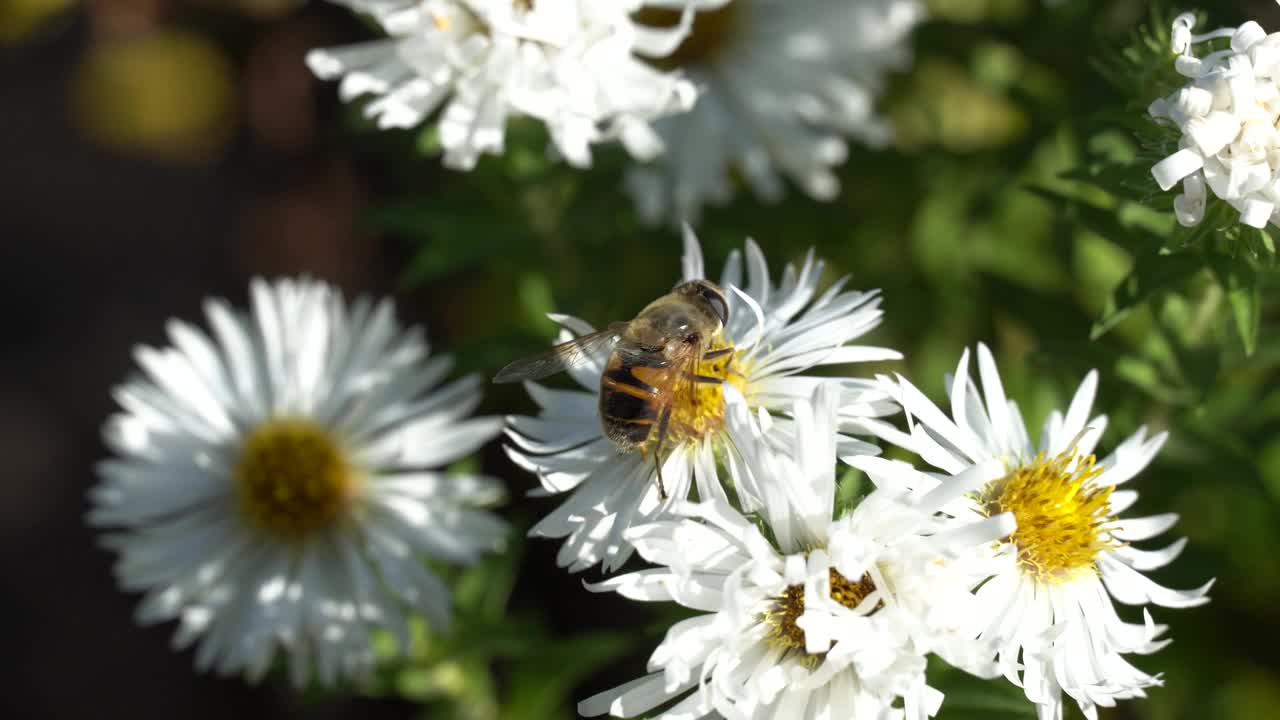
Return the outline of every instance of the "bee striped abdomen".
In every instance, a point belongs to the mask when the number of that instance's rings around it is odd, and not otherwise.
[[[632,447],[643,444],[648,438],[657,418],[658,389],[638,378],[631,367],[626,367],[619,359],[613,358],[602,378],[599,405],[606,436],[623,447]]]

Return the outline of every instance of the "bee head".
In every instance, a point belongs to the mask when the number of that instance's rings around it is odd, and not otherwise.
[[[724,294],[718,286],[706,280],[697,279],[681,283],[673,289],[674,293],[685,295],[695,302],[706,307],[719,321],[722,327],[728,323],[728,307]]]

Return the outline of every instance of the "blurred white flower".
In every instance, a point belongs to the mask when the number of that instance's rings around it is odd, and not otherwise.
[[[704,204],[725,204],[732,195],[735,173],[763,200],[773,202],[783,196],[785,175],[811,197],[831,201],[839,192],[839,182],[832,169],[845,161],[848,136],[875,147],[887,143],[890,129],[873,107],[889,72],[907,66],[911,57],[908,35],[923,16],[923,6],[915,0],[648,0],[636,21],[660,27],[676,24],[676,8],[690,3],[699,9],[691,36],[674,52],[654,60],[660,67],[682,69],[701,92],[692,111],[659,120],[656,126],[668,150],[651,165],[634,168],[626,181],[642,218],[654,223],[666,220],[697,222]]]
[[[987,676],[994,675],[989,652],[962,633],[977,601],[972,591],[1000,559],[995,540],[1014,530],[1009,514],[963,522],[935,511],[985,480],[990,468],[978,468],[927,491],[879,487],[843,517],[833,518],[837,435],[835,386],[824,386],[794,408],[794,417],[803,430],[785,447],[771,450],[741,397],[730,390],[728,432],[747,457],[733,477],[778,489],[778,500],[762,506],[760,516],[769,536],[727,504],[712,500],[686,507],[689,518],[661,521],[633,528],[628,535],[642,556],[659,567],[618,576],[592,587],[644,601],[673,601],[705,613],[673,625],[649,660],[649,675],[580,702],[579,714],[634,717],[675,699],[662,717],[697,718],[712,716],[747,720],[902,717],[919,720],[936,714],[943,695],[926,684],[926,653],[936,652],[950,662]]]
[[[1155,120],[1175,124],[1182,133],[1179,150],[1152,166],[1152,174],[1162,190],[1169,190],[1182,180],[1182,192],[1173,200],[1177,222],[1188,227],[1202,222],[1206,207],[1206,187],[1240,212],[1240,223],[1260,229],[1270,223],[1280,225],[1280,178],[1280,131],[1275,127],[1280,119],[1280,33],[1266,34],[1259,24],[1250,20],[1237,28],[1224,28],[1201,35],[1192,35],[1195,18],[1188,12],[1174,19],[1171,36],[1176,70],[1189,79],[1183,88],[1152,103],[1147,111]],[[1229,46],[1201,57],[1194,56],[1195,45],[1229,37]]]
[[[1086,375],[1065,415],[1055,410],[1046,420],[1038,445],[1031,442],[1016,403],[1006,398],[994,361],[985,345],[978,345],[978,362],[985,404],[968,374],[969,354],[965,350],[949,388],[951,418],[941,411],[906,379],[881,379],[902,406],[910,428],[907,434],[876,420],[859,421],[880,438],[916,453],[944,475],[921,473],[906,463],[855,457],[850,461],[876,481],[928,487],[942,478],[967,475],[979,466],[997,463],[999,470],[992,482],[948,505],[944,512],[965,520],[1007,511],[1017,519],[1017,529],[1005,542],[1013,550],[997,573],[978,590],[979,610],[972,615],[974,633],[997,650],[996,661],[1008,680],[1022,687],[1043,720],[1061,719],[1063,692],[1076,701],[1088,719],[1097,719],[1097,706],[1113,706],[1118,699],[1144,696],[1143,689],[1161,683],[1124,660],[1123,653],[1154,653],[1169,641],[1157,639],[1166,627],[1155,624],[1144,608],[1142,625],[1123,622],[1111,602],[1184,608],[1205,603],[1211,582],[1191,591],[1168,590],[1142,574],[1168,564],[1182,551],[1185,539],[1156,550],[1141,550],[1131,544],[1163,534],[1177,519],[1171,514],[1134,518],[1119,518],[1138,498],[1136,491],[1116,489],[1144,469],[1165,442],[1167,433],[1148,438],[1144,427],[1127,439],[1109,457],[1097,462],[1092,453],[1106,426],[1106,416],[1088,418],[1097,388],[1097,372]]]
[[[640,0],[332,0],[375,18],[389,37],[346,47],[312,50],[306,64],[322,79],[342,78],[339,93],[345,101],[364,94],[380,95],[365,110],[383,128],[416,126],[443,104],[438,123],[439,140],[448,167],[473,169],[481,153],[502,154],[508,117],[525,114],[544,122],[559,153],[577,167],[591,164],[590,144],[617,137],[638,157],[648,159],[662,149],[649,121],[664,114],[687,110],[696,96],[692,84],[673,73],[660,72],[635,58],[634,51],[662,52],[678,43],[688,30],[688,23],[663,31],[635,27],[628,16]]]
[[[696,484],[701,499],[724,497],[715,472],[717,450],[725,448],[723,391],[721,385],[700,385],[695,398],[678,398],[673,410],[670,449],[663,462],[663,478],[670,497],[661,500],[656,483],[655,462],[650,452],[621,453],[603,433],[598,409],[601,378],[609,353],[604,350],[570,373],[581,389],[560,390],[529,383],[525,384],[541,411],[538,417],[511,417],[508,421],[508,453],[518,465],[538,475],[544,495],[573,491],[569,499],[531,529],[531,535],[566,539],[557,561],[576,572],[602,562],[606,572],[620,566],[632,553],[623,533],[633,525],[659,519]],[[729,257],[720,282],[729,304],[728,322],[715,346],[734,346],[738,350],[729,357],[703,362],[699,374],[719,377],[742,393],[753,411],[789,411],[795,399],[808,397],[818,384],[833,383],[842,389],[840,408],[842,421],[897,412],[873,381],[827,378],[806,373],[813,367],[900,358],[900,354],[890,349],[849,344],[881,323],[878,291],[844,291],[845,277],[820,295],[816,292],[824,265],[810,253],[799,268],[787,265],[780,285],[772,284],[765,259],[755,242],[746,242],[747,281],[744,292],[732,290],[742,284],[743,255],[735,252]],[[692,232],[686,232],[683,280],[705,278],[701,249]],[[553,316],[564,327],[559,342],[590,333],[594,328],[575,317]],[[842,436],[842,454],[878,453],[874,445]],[[750,486],[737,488],[750,509],[765,501]],[[793,425],[780,417],[770,432],[790,434]]]
[[[361,299],[348,308],[337,291],[319,281],[283,281],[251,284],[252,312],[245,317],[218,299],[205,303],[212,336],[176,320],[167,327],[173,346],[162,350],[141,346],[135,354],[144,374],[118,387],[113,394],[123,409],[106,423],[103,437],[116,456],[99,464],[100,484],[91,491],[90,525],[109,529],[102,542],[120,555],[115,571],[123,589],[146,592],[136,617],[144,625],[178,618],[177,648],[199,641],[197,668],[261,678],[280,649],[288,658],[293,682],[302,686],[314,674],[325,684],[366,673],[371,665],[370,630],[383,627],[408,646],[406,611],[420,613],[438,630],[448,629],[450,592],[422,563],[422,555],[464,564],[501,545],[508,529],[499,518],[476,508],[501,498],[501,484],[490,477],[432,471],[470,453],[500,432],[501,418],[466,418],[479,402],[478,378],[469,377],[432,391],[452,366],[447,356],[427,360],[428,348],[419,331],[401,332],[390,302]]]

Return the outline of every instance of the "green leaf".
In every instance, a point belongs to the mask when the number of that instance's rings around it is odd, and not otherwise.
[[[380,232],[387,232],[422,240],[414,257],[402,272],[400,285],[407,288],[427,284],[442,277],[488,262],[498,255],[513,260],[525,252],[524,231],[513,225],[510,217],[493,207],[431,205],[421,201],[409,201],[396,204],[389,204],[364,214],[360,219],[361,227]]]
[[[572,692],[575,686],[605,663],[615,660],[634,645],[633,640],[620,633],[590,633],[564,638],[544,638],[536,653],[511,668],[509,683],[510,693],[501,716],[502,720],[538,720],[551,717],[563,717],[570,708],[565,706],[572,702]]]
[[[419,153],[428,156],[434,156],[441,153],[442,147],[439,138],[438,126],[434,123],[430,123],[423,128],[417,136],[415,146]]]
[[[1131,310],[1145,302],[1157,293],[1174,289],[1190,278],[1202,268],[1204,261],[1198,254],[1188,253],[1167,254],[1150,253],[1137,257],[1130,272],[1113,291],[1106,303],[1101,316],[1092,327],[1090,337],[1095,340],[1104,335],[1127,316]]]
[[[864,482],[865,477],[862,472],[854,468],[847,468],[841,475],[838,481],[835,500],[835,517],[838,518],[846,514],[853,509],[865,493]]]
[[[1273,258],[1277,253],[1274,241],[1270,233],[1265,230],[1259,230],[1257,239],[1267,254]]]
[[[1053,189],[1040,186],[1028,186],[1028,191],[1050,202],[1061,206],[1090,230],[1108,240],[1135,252],[1146,251],[1151,252],[1165,244],[1163,239],[1144,228],[1124,224],[1121,220],[1118,208],[1099,207]]]
[[[963,720],[967,718],[1036,718],[1035,705],[1020,694],[1015,695],[993,684],[987,689],[965,688],[948,692],[940,716],[940,720]]]
[[[1261,309],[1261,295],[1257,273],[1251,265],[1243,259],[1216,254],[1210,257],[1210,263],[1225,293],[1234,320],[1233,325],[1241,341],[1246,355],[1252,355],[1256,349],[1260,327]]]
[[[521,311],[525,316],[527,325],[535,331],[553,338],[558,326],[548,318],[548,314],[554,312],[556,308],[550,283],[545,275],[540,273],[527,273],[519,278],[517,290]]]
[[[937,720],[1013,720],[1017,718],[1036,718],[1036,706],[1027,699],[1021,689],[1007,682],[981,679],[963,672],[936,658],[930,658],[928,674],[930,683],[944,693],[945,699]]]

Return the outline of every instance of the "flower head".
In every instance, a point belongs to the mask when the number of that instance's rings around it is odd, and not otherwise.
[[[377,119],[379,127],[413,127],[444,104],[438,127],[446,165],[462,169],[473,169],[481,153],[502,154],[508,116],[527,115],[545,123],[559,153],[576,166],[590,165],[590,144],[618,136],[637,157],[650,158],[662,148],[648,121],[662,115],[687,109],[694,103],[694,86],[674,74],[657,71],[634,58],[634,50],[660,51],[683,37],[688,25],[664,32],[635,29],[627,14],[639,0],[572,0],[560,2],[530,2],[514,0],[334,0],[372,16],[390,37],[352,46],[311,51],[306,62],[321,79],[343,77],[339,92],[345,101],[367,93],[381,96],[366,107],[366,114]]]
[[[668,150],[651,165],[634,168],[626,182],[642,217],[654,223],[664,220],[696,222],[704,204],[725,204],[733,194],[731,174],[738,172],[759,198],[776,202],[784,192],[783,176],[793,180],[808,196],[827,201],[839,194],[839,182],[832,170],[846,159],[846,137],[876,146],[886,143],[890,131],[873,109],[887,73],[909,63],[910,51],[905,39],[924,14],[917,0],[689,0],[698,10],[690,37],[670,53],[653,59],[660,67],[681,69],[702,91],[692,111],[664,118],[655,124]],[[636,21],[650,28],[674,26],[679,16],[668,0],[649,0]]]
[[[700,499],[723,497],[714,468],[726,440],[724,394],[734,388],[754,412],[789,411],[795,399],[808,397],[819,384],[832,383],[842,388],[840,407],[842,421],[894,412],[896,408],[871,381],[826,378],[808,374],[811,367],[900,358],[894,350],[850,344],[881,322],[878,292],[847,291],[844,278],[819,295],[817,289],[824,265],[810,254],[799,267],[788,265],[778,286],[771,281],[764,256],[756,244],[748,240],[745,253],[747,281],[742,291],[744,255],[732,253],[721,278],[728,304],[728,321],[715,341],[717,348],[735,348],[732,353],[702,362],[697,374],[721,379],[722,383],[699,383],[696,392],[674,395],[672,440],[663,454],[663,479],[669,498],[659,497],[652,446],[623,454],[603,433],[598,401],[610,349],[604,347],[570,372],[579,389],[561,390],[530,383],[526,386],[541,411],[538,417],[509,417],[507,454],[519,465],[538,475],[544,495],[572,491],[570,498],[531,530],[534,535],[567,538],[557,561],[575,571],[603,562],[606,571],[621,565],[632,552],[623,534],[628,527],[657,519],[696,485]],[[690,231],[686,236],[683,280],[705,278],[701,249]],[[594,328],[577,318],[553,316],[563,327],[561,342],[590,333]],[[737,489],[750,510],[767,501],[764,489],[743,485]],[[875,446],[842,435],[842,453],[875,453]],[[783,416],[770,423],[770,433],[791,434],[795,426]]]
[[[1017,518],[1017,529],[1003,541],[1010,551],[1001,567],[978,591],[979,611],[974,614],[972,631],[997,650],[996,662],[1009,680],[1021,686],[1044,720],[1061,718],[1063,692],[1075,700],[1088,717],[1096,718],[1096,706],[1112,706],[1117,699],[1143,696],[1143,689],[1161,683],[1124,660],[1124,653],[1151,654],[1168,643],[1158,639],[1166,627],[1155,625],[1145,608],[1143,624],[1126,623],[1118,617],[1112,600],[1131,605],[1192,606],[1205,603],[1211,582],[1192,591],[1168,590],[1142,574],[1170,563],[1184,547],[1184,539],[1158,550],[1144,550],[1130,545],[1160,535],[1177,521],[1173,514],[1133,518],[1120,517],[1138,498],[1136,491],[1118,488],[1145,468],[1167,439],[1165,432],[1149,438],[1144,427],[1100,461],[1092,454],[1106,424],[1105,416],[1089,418],[1097,387],[1097,373],[1085,376],[1066,413],[1051,412],[1037,444],[1032,442],[1015,403],[1007,399],[994,362],[985,345],[977,346],[983,398],[968,375],[969,353],[964,352],[950,386],[950,418],[903,378],[882,380],[902,406],[910,427],[907,434],[874,419],[858,421],[877,436],[918,454],[924,461],[948,475],[963,475],[984,464],[996,463],[996,471],[983,486],[945,506],[945,512],[957,518],[977,518],[1005,512]],[[905,463],[856,457],[850,462],[868,472],[873,480],[918,486],[935,483],[937,476],[920,472]]]
[[[580,714],[631,717],[673,700],[669,717],[773,718],[890,717],[897,706],[911,720],[935,715],[943,696],[925,683],[926,653],[934,652],[972,671],[990,675],[993,669],[973,639],[963,634],[966,616],[976,610],[972,588],[991,570],[999,555],[993,541],[1013,530],[1013,519],[1007,514],[961,521],[935,512],[947,501],[970,488],[984,468],[924,491],[900,486],[878,488],[845,516],[833,519],[837,431],[835,388],[828,385],[795,406],[794,417],[807,431],[780,445],[766,442],[741,399],[731,391],[730,433],[745,452],[733,476],[780,488],[785,498],[761,508],[758,525],[718,500],[686,507],[688,517],[634,527],[629,534],[642,556],[658,567],[615,577],[593,587],[643,601],[671,600],[705,613],[674,625],[649,660],[650,675],[581,702]]]
[[[427,360],[428,348],[419,331],[401,332],[390,303],[359,300],[348,307],[334,289],[318,281],[253,282],[251,314],[243,316],[218,299],[205,304],[212,335],[176,320],[167,327],[173,347],[136,351],[143,374],[115,389],[122,410],[104,426],[105,441],[116,457],[101,462],[88,522],[107,530],[102,542],[120,555],[115,572],[122,587],[147,593],[138,609],[139,623],[179,620],[175,644],[181,648],[199,640],[197,667],[260,678],[281,650],[298,685],[315,673],[325,684],[367,672],[371,663],[370,630],[382,626],[408,644],[407,610],[422,614],[439,630],[450,621],[448,590],[421,562],[421,555],[463,564],[502,544],[507,529],[499,519],[477,507],[499,500],[503,488],[492,478],[434,470],[471,452],[500,432],[501,418],[466,418],[479,402],[478,378],[469,377],[434,390],[452,365],[446,356]]]
[[[1152,167],[1152,174],[1163,191],[1182,181],[1182,191],[1173,202],[1178,223],[1188,227],[1200,223],[1206,211],[1207,189],[1239,211],[1241,223],[1262,229],[1269,222],[1280,225],[1280,180],[1275,179],[1280,166],[1280,133],[1275,126],[1280,119],[1280,33],[1267,34],[1257,22],[1249,21],[1236,28],[1224,28],[1201,35],[1193,35],[1194,16],[1188,13],[1174,19],[1171,36],[1176,70],[1189,80],[1183,88],[1150,104],[1149,113],[1153,118],[1176,126],[1182,133],[1178,150]],[[1197,58],[1194,47],[1220,38],[1229,38],[1229,46]]]

